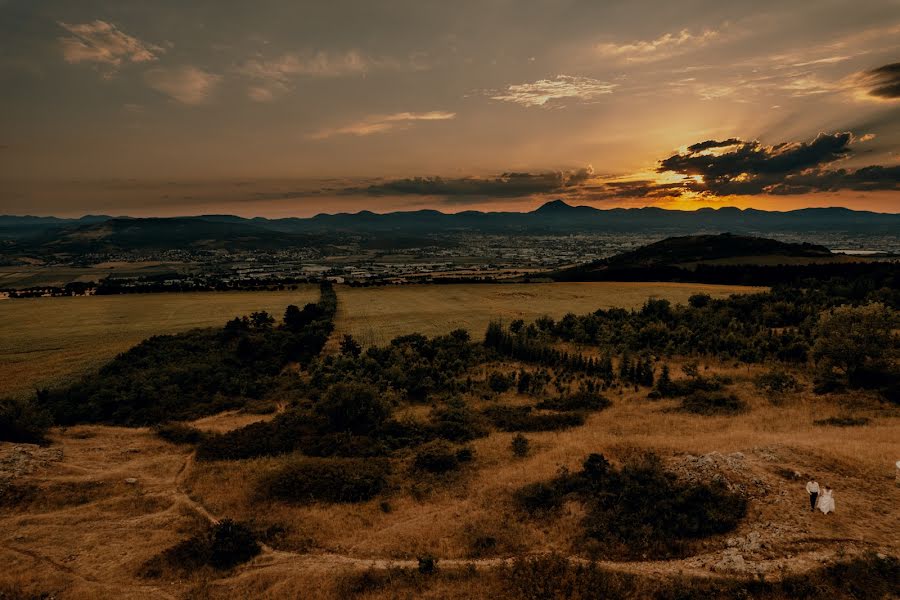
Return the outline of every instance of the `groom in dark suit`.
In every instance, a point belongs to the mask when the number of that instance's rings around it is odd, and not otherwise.
[[[810,507],[811,512],[815,510],[817,500],[820,490],[819,485],[815,479],[816,478],[811,478],[806,485],[806,491],[809,493]]]

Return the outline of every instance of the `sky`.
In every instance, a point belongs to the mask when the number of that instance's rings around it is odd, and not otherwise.
[[[0,214],[79,216],[85,214],[295,216],[364,210],[531,210],[552,199],[601,208],[653,206],[684,209],[731,206],[781,211],[821,205],[900,213],[900,0],[680,1],[511,0],[445,1],[411,0],[254,0],[0,0]]]

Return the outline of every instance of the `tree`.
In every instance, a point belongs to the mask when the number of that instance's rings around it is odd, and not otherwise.
[[[49,413],[32,400],[8,398],[0,398],[0,440],[12,442],[40,443],[44,441],[44,434],[51,424],[51,419]],[[39,399],[44,395],[40,390],[38,394]]]
[[[351,356],[355,358],[360,356],[362,352],[362,348],[360,344],[354,340],[351,334],[345,334],[340,343],[340,351],[343,356]]]
[[[266,311],[252,312],[250,316],[250,321],[253,328],[259,330],[266,330],[270,329],[274,323],[274,318]]]
[[[672,390],[672,382],[669,369],[668,364],[663,364],[661,371],[656,383],[656,388],[660,395],[664,397],[668,396]]]
[[[318,413],[326,417],[334,431],[347,432],[358,434],[370,433],[380,427],[390,416],[390,407],[375,392],[371,387],[357,383],[339,383],[330,387],[325,393],[315,408]]]
[[[860,307],[845,306],[837,307],[821,315],[816,330],[813,358],[821,372],[828,378],[837,376],[853,386],[861,384],[864,375],[886,371],[898,356],[900,337],[894,331],[898,326],[897,313],[881,304],[874,303]]]

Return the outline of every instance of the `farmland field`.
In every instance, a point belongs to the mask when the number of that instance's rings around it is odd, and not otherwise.
[[[279,317],[288,304],[303,304],[318,298],[315,285],[294,291],[157,294],[5,300],[0,303],[0,395],[28,393],[37,387],[52,385],[96,367],[149,336],[178,332],[194,327],[221,325],[231,317],[263,309]],[[648,297],[658,297],[684,303],[693,293],[704,292],[718,297],[757,289],[748,287],[660,283],[602,283],[462,285],[421,285],[367,288],[338,287],[337,334],[350,333],[366,345],[386,343],[396,336],[416,332],[434,336],[460,327],[470,330],[475,337],[481,335],[491,319],[532,319],[544,314],[559,317],[568,312],[580,313],[616,306],[628,308],[642,305]]]
[[[318,287],[310,284],[293,291],[259,292],[211,292],[19,299],[0,301],[0,395],[28,393],[36,387],[56,384],[68,377],[99,366],[116,355],[152,335],[174,333],[196,327],[223,325],[228,319],[257,310],[265,310],[280,318],[286,306],[292,304],[302,305],[318,298]]]
[[[622,307],[629,308],[640,307],[649,298],[665,298],[675,303],[685,303],[694,293],[707,293],[715,297],[724,297],[734,293],[743,293],[760,290],[752,287],[670,283],[638,283],[596,282],[586,283],[444,285],[417,285],[375,288],[342,288],[338,290],[339,304],[336,328],[338,334],[350,333],[364,345],[381,345],[397,336],[418,332],[430,336],[461,328],[469,330],[473,336],[481,336],[491,319],[511,320],[520,318],[527,321],[547,314],[557,319],[567,313],[584,314],[600,308]]]

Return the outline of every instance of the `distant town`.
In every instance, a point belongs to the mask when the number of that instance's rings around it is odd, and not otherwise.
[[[0,298],[103,295],[137,293],[278,289],[326,280],[355,286],[392,285],[419,283],[526,281],[540,280],[543,273],[573,265],[599,260],[662,239],[662,233],[643,234],[611,232],[562,235],[533,235],[464,233],[436,234],[384,248],[372,248],[365,238],[343,240],[341,244],[295,247],[271,250],[187,249],[135,249],[90,253],[37,264],[7,259],[3,268],[9,275],[25,268],[33,272],[63,273],[68,269],[80,269],[70,282],[63,276],[53,283],[34,285],[1,285]],[[767,234],[772,238],[784,241],[814,241],[836,252],[861,255],[895,255],[900,253],[897,235],[865,235],[828,232],[811,236],[807,233],[783,232]]]

